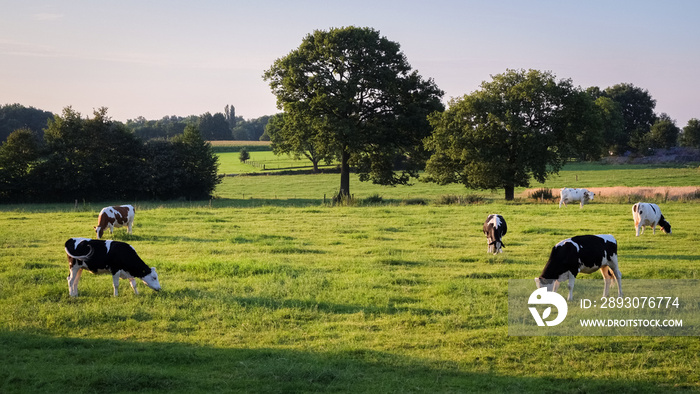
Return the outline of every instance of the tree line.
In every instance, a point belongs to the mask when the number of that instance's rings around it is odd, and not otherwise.
[[[350,196],[349,169],[353,167],[361,180],[386,185],[406,184],[418,176],[417,169],[426,169],[422,179],[442,184],[459,182],[469,188],[504,189],[506,200],[514,199],[514,187],[527,187],[532,178],[540,182],[559,170],[571,158],[594,160],[608,154],[647,154],[656,148],[666,148],[680,144],[700,147],[700,124],[692,118],[682,132],[668,115],[654,113],[656,102],[647,91],[631,84],[623,83],[605,89],[576,87],[570,79],[559,79],[550,71],[528,70],[507,70],[482,83],[478,91],[451,100],[446,110],[441,103],[443,93],[431,79],[424,79],[410,66],[398,43],[392,42],[373,28],[349,27],[315,31],[306,36],[299,47],[276,61],[264,74],[282,112],[271,119],[266,130],[275,152],[308,157],[315,165],[320,161],[340,161],[341,173],[338,198]]]
[[[196,126],[188,124],[181,133],[169,139],[156,139],[145,141],[139,138],[122,123],[113,121],[108,117],[106,107],[95,110],[91,118],[85,118],[68,106],[61,115],[50,118],[42,136],[26,127],[13,131],[0,147],[0,202],[90,201],[148,199],[200,199],[209,197],[220,180],[217,174],[218,160],[209,143],[202,138]]]
[[[127,120],[124,126],[138,137],[144,140],[157,139],[168,139],[183,133],[188,125],[196,126],[205,140],[245,140],[256,141],[268,138],[263,135],[270,116],[265,116],[247,120],[240,116],[235,116],[235,107],[231,105],[226,105],[223,112],[212,113],[208,112],[201,115],[191,115],[186,117],[176,116],[166,116],[158,120],[148,120],[142,116]],[[55,117],[53,113],[32,107],[27,107],[17,103],[13,104],[0,105],[0,142],[5,141],[12,132],[21,128],[26,128],[34,131],[41,139],[49,120]]]

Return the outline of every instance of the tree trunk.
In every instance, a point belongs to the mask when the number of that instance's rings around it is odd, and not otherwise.
[[[313,173],[318,173],[318,160],[312,160],[313,166]]]
[[[513,201],[514,199],[514,185],[510,184],[512,185],[506,185],[505,188],[505,200],[508,201]]]
[[[350,196],[350,184],[349,186],[350,178],[349,163],[350,154],[344,149],[341,155],[341,174],[340,187],[338,197],[346,197]]]

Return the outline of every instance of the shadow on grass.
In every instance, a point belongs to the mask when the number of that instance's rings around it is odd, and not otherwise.
[[[550,377],[509,376],[499,372],[468,372],[453,362],[412,358],[391,353],[350,347],[325,353],[273,348],[228,348],[157,342],[132,342],[117,340],[64,338],[8,331],[0,332],[0,364],[0,391],[4,393],[25,392],[98,392],[102,393],[123,392],[235,392],[258,393],[327,392],[596,392],[659,392],[672,388],[646,382],[596,379],[562,379]]]

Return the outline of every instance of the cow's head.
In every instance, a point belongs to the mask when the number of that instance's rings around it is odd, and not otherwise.
[[[549,290],[550,292],[554,290],[555,279],[547,279],[540,277],[536,278],[535,279],[536,287],[539,288],[546,287],[548,292]]]
[[[156,291],[159,291],[161,288],[158,277],[155,267],[150,267],[151,271],[149,274],[141,278],[142,280],[147,286]]]
[[[101,226],[94,226],[93,229],[94,229],[96,233],[97,239],[100,239],[102,236],[104,232],[104,228]]]
[[[592,201],[594,198],[594,192],[589,191],[585,191],[584,194],[584,199],[588,201]]]
[[[659,223],[658,223],[664,233],[669,234],[671,234],[671,226],[669,222],[665,220],[665,219],[662,214],[659,221]]]

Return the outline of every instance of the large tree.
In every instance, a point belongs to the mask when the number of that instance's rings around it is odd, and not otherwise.
[[[643,149],[646,145],[647,135],[650,131],[652,125],[656,122],[657,117],[654,111],[656,103],[647,90],[640,88],[628,83],[621,83],[605,89],[602,94],[618,103],[621,111],[624,122],[624,133],[621,139],[617,140],[618,153],[621,154],[628,150],[637,152]]]
[[[508,70],[504,73],[493,76],[491,82],[483,82],[480,89],[469,95],[451,101],[447,111],[429,117],[434,130],[433,135],[426,139],[426,148],[433,152],[426,169],[427,179],[441,184],[452,183],[461,183],[470,188],[489,189],[505,189],[505,200],[513,200],[515,187],[528,187],[531,177],[542,183],[549,174],[558,171],[569,157],[596,153],[600,149],[592,146],[601,142],[598,112],[590,94],[573,87],[570,79],[557,81],[553,73],[534,70]]]
[[[665,112],[658,116],[658,119],[651,127],[650,131],[647,136],[646,140],[649,148],[670,148],[676,146],[678,143],[678,137],[680,133],[680,128],[676,126],[675,120],[671,119]]]
[[[346,27],[314,32],[306,36],[299,47],[276,61],[264,75],[277,99],[277,107],[285,112],[284,126],[288,133],[314,131],[316,141],[342,163],[339,196],[350,196],[350,165],[355,167],[362,181],[371,180],[376,184],[390,185],[405,184],[418,173],[416,165],[425,155],[421,141],[431,132],[426,115],[444,109],[440,100],[443,94],[431,79],[425,80],[410,66],[398,43],[391,41],[372,28]],[[395,171],[399,161],[403,161],[401,173]]]
[[[697,118],[693,118],[688,121],[687,125],[683,129],[683,131],[679,139],[680,139],[681,145],[684,146],[700,148],[700,122]]]

